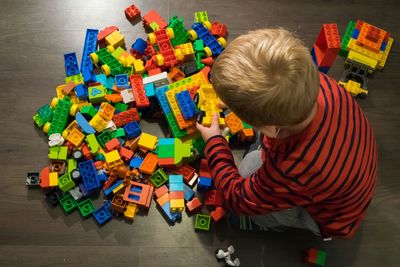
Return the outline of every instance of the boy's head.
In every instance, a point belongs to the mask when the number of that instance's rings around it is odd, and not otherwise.
[[[308,117],[316,101],[319,87],[319,75],[314,65],[309,51],[300,40],[284,29],[261,29],[263,30],[252,31],[233,40],[218,58],[213,66],[211,79],[215,89],[222,101],[244,121],[256,127],[272,125],[286,126],[298,124]]]

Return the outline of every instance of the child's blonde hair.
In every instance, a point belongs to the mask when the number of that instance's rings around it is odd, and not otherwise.
[[[316,101],[319,88],[319,75],[314,65],[309,51],[302,42],[291,33],[283,29],[263,29],[250,32],[237,38],[230,43],[225,50],[218,58],[213,66],[211,80],[217,93],[223,102],[244,121],[256,127],[272,125],[284,126],[297,124],[306,119]]]

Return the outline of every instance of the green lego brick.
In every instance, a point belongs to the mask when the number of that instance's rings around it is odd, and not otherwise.
[[[157,153],[160,158],[173,158],[175,153],[175,146],[173,145],[164,145],[162,146],[158,146],[157,149]]]
[[[149,25],[149,27],[153,32],[159,29],[160,28],[158,24],[155,22],[151,22]]]
[[[175,138],[179,138],[183,137],[187,135],[187,131],[185,130],[179,129],[178,125],[177,124],[173,114],[172,113],[168,113],[166,114],[165,115],[166,119],[169,126],[171,130],[172,134]]]
[[[195,224],[195,229],[197,230],[201,230],[208,231],[210,226],[211,217],[208,215],[198,214],[196,215]]]
[[[117,112],[118,111],[122,112],[127,110],[128,109],[128,105],[124,103],[119,103],[115,104],[115,108]]]
[[[50,127],[48,133],[48,135],[55,134],[53,133],[58,133],[62,134],[62,133],[65,128],[69,118],[69,114],[70,108],[72,104],[69,100],[70,99],[66,97],[63,99],[59,99],[54,112]]]
[[[60,204],[65,212],[68,214],[75,210],[78,206],[76,201],[72,196],[71,194],[67,193],[66,193],[62,199],[61,197]]]
[[[193,144],[193,149],[195,150],[196,154],[196,156],[201,156],[203,155],[206,144],[203,139],[201,135],[200,134],[197,138],[193,139],[192,146]]]
[[[168,181],[168,177],[166,173],[161,169],[158,169],[149,179],[152,184],[156,187],[158,188],[164,184]]]
[[[208,21],[208,13],[205,11],[201,11],[199,12],[195,12],[195,14],[194,21],[198,23],[201,23],[205,21]]]
[[[85,139],[88,146],[92,154],[96,154],[99,149],[99,144],[96,138],[95,134],[89,134],[91,135],[87,135]]]
[[[65,173],[65,174],[60,177],[59,176],[58,184],[59,188],[64,192],[66,192],[75,187],[75,183],[74,182],[71,178],[68,172]]]
[[[33,119],[38,127],[42,127],[45,123],[39,115],[39,114],[36,113],[33,117]]]
[[[118,59],[120,55],[124,52],[126,51],[122,48],[120,47],[118,47],[111,53],[114,58]]]
[[[127,66],[129,67],[125,67],[123,70],[123,73],[128,75],[132,75],[134,74],[134,70],[133,66]]]
[[[89,118],[93,118],[97,113],[97,111],[93,106],[89,105],[85,105],[87,106],[84,106],[80,109],[80,113],[86,117],[87,119]]]
[[[249,129],[254,128],[252,126],[242,121],[242,126],[243,124],[244,129]]]
[[[58,158],[59,151],[60,147],[59,146],[55,146],[53,147],[49,147],[49,151],[48,158],[50,159],[57,160]]]
[[[89,87],[88,91],[89,101],[94,104],[98,104],[105,101],[105,96],[107,93],[107,89],[102,85],[95,85],[97,86]]]
[[[184,19],[182,18],[180,19],[176,16],[174,16],[169,19],[169,23],[168,28],[172,28],[174,32],[174,37],[171,41],[172,46],[176,47],[175,46],[183,44],[187,42],[189,37],[189,36],[188,32],[184,26]]]
[[[67,162],[67,166],[68,172],[69,174],[72,170],[77,169],[77,161],[75,159],[71,158],[69,158]]]
[[[44,123],[51,121],[53,117],[54,113],[50,106],[47,104],[37,110],[37,113],[40,117],[43,122],[44,120]]]
[[[76,84],[83,84],[84,82],[84,81],[83,77],[81,73],[79,73],[79,74],[71,76],[65,78],[65,84],[68,84],[69,81],[73,81]]]
[[[105,148],[105,144],[112,139],[112,137],[111,133],[107,130],[103,132],[99,135],[97,137],[98,142],[102,148]]]
[[[84,218],[86,218],[90,216],[94,211],[95,209],[90,199],[86,199],[78,203],[78,207],[81,214]]]
[[[196,53],[196,65],[198,70],[200,70],[205,67],[205,64],[201,62],[201,59],[205,57],[205,53],[203,52],[200,52]]]
[[[326,257],[327,253],[325,251],[319,250],[318,251],[315,264],[319,265],[320,266],[324,266],[326,263]]]
[[[59,148],[58,157],[57,159],[62,160],[67,160],[68,152],[68,147],[64,146],[60,146]]]
[[[199,39],[197,40],[193,43],[193,48],[196,53],[199,52],[203,52],[204,50],[204,44],[202,40]]]
[[[103,48],[95,52],[98,57],[99,61],[102,64],[100,65],[104,65],[106,64],[110,69],[111,74],[114,75],[123,73],[123,67],[121,63],[110,53],[109,52],[106,48]]]
[[[113,138],[119,138],[123,137],[121,138],[125,137],[125,130],[122,128],[117,128],[117,130],[111,132],[112,139]]]
[[[182,143],[178,138],[175,142],[174,154],[174,164],[178,165],[183,162],[182,161],[182,160],[191,158],[192,154],[192,142],[188,141],[184,143]]]
[[[350,20],[345,33],[342,40],[341,47],[339,54],[340,56],[347,57],[349,52],[347,49],[348,44],[351,38],[353,30],[355,29],[356,23],[355,21]]]

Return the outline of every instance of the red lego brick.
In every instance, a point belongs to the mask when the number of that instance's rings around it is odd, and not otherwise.
[[[217,222],[224,217],[225,214],[225,210],[221,207],[217,207],[215,210],[210,213],[211,216],[214,221]]]
[[[184,199],[184,192],[182,191],[173,191],[169,192],[170,199]]]
[[[153,69],[149,69],[148,74],[148,76],[151,76],[161,73],[161,69],[159,68],[151,68]]]
[[[137,107],[140,108],[150,107],[150,102],[146,95],[144,88],[142,77],[141,75],[136,74],[129,76],[130,80],[132,91],[135,101]]]
[[[88,147],[84,142],[81,146],[81,151],[86,159],[88,160],[92,159],[92,155]]]
[[[357,20],[356,24],[355,29],[361,30],[361,28],[364,23],[363,21],[359,20]]]
[[[208,206],[222,206],[223,202],[223,199],[220,193],[217,192],[217,190],[208,190],[210,191],[206,191],[205,196],[205,204]]]
[[[196,170],[192,167],[189,165],[183,165],[169,169],[172,170],[170,171],[176,174],[181,174],[183,177],[185,182],[188,183],[192,179],[194,175]]]
[[[132,108],[122,112],[118,113],[113,116],[113,122],[115,123],[116,127],[120,127],[123,126],[128,123],[135,121],[140,121],[139,113],[138,112],[136,108]]]
[[[109,151],[115,150],[120,148],[120,143],[118,139],[116,138],[114,138],[112,139],[105,144],[105,146],[108,152]]]
[[[213,57],[206,57],[208,58],[201,59],[201,62],[204,64],[208,66],[212,66],[214,64],[214,60]]]
[[[222,37],[226,38],[228,34],[228,30],[226,25],[218,22],[213,22],[212,25],[211,31],[210,31],[212,35],[216,36],[217,37]]]
[[[160,187],[154,191],[155,196],[158,198],[159,198],[163,195],[167,193],[169,192],[167,191],[169,191],[167,186],[165,185],[164,185]]]
[[[146,56],[151,58],[153,56],[157,53],[156,52],[153,46],[148,42],[147,41],[147,46],[145,50],[145,54]]]
[[[202,205],[201,201],[196,197],[195,196],[192,200],[186,203],[186,206],[189,212],[192,213],[195,211],[200,209]]]
[[[155,56],[153,56],[148,60],[147,60],[144,67],[147,72],[151,71],[153,69],[157,69],[158,67],[156,63]]]
[[[330,67],[335,59],[341,47],[339,32],[336,24],[324,24],[321,30],[313,47],[316,61],[318,67]]]
[[[140,17],[141,11],[133,4],[132,4],[124,10],[126,16],[128,20],[132,21],[139,17]]]
[[[168,68],[175,66],[178,62],[178,60],[176,57],[175,52],[169,38],[166,30],[165,29],[161,29],[154,32],[155,36],[157,45],[159,49],[159,53],[163,56],[164,63],[163,65]]]
[[[134,153],[131,150],[124,147],[121,147],[119,151],[119,153],[122,159],[126,161],[126,162],[130,160],[133,156]]]
[[[103,186],[103,190],[105,190],[109,188],[117,179],[118,179],[120,178],[115,175],[110,173],[110,174],[107,181],[105,182]]]
[[[211,178],[210,169],[209,171],[208,163],[206,159],[202,159],[201,162],[199,173],[200,178],[201,177],[204,177]]]
[[[149,27],[149,25],[153,22],[157,23],[161,30],[167,27],[168,25],[162,17],[154,10],[150,10],[149,12],[144,15],[142,19],[144,27]]]
[[[39,185],[40,185],[41,188],[45,188],[49,187],[49,174],[50,170],[48,165],[41,170],[39,175],[40,181]]]
[[[105,38],[112,33],[119,30],[120,29],[116,26],[109,26],[100,31],[97,37],[99,45],[100,44],[104,44],[105,42]]]

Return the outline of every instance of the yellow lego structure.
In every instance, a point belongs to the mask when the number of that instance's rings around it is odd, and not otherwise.
[[[224,127],[225,121],[223,113],[223,110],[218,107],[220,100],[216,94],[212,85],[210,84],[203,84],[197,92],[195,97],[195,101],[200,111],[200,117],[199,121],[202,125],[206,126],[210,126],[212,121],[213,115],[216,112],[219,116],[219,124]]]
[[[138,144],[139,147],[144,149],[153,151],[155,149],[158,138],[157,137],[146,133],[142,133],[139,139]]]
[[[99,116],[101,115],[97,113],[89,122],[89,123],[96,131],[100,133],[101,132],[107,127],[108,122],[101,117],[103,116]]]
[[[114,32],[107,36],[105,39],[107,46],[107,47],[112,46],[111,50],[113,48],[121,47],[125,47],[125,44],[124,35],[122,35],[120,31],[114,31]]]
[[[350,80],[347,82],[345,82],[339,81],[338,84],[343,86],[351,95],[355,97],[359,95],[364,95],[364,96],[368,94],[368,91],[362,88],[360,83]]]

